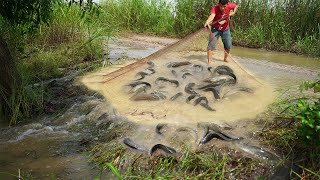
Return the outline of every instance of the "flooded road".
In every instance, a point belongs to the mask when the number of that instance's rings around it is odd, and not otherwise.
[[[118,83],[115,81],[105,86],[114,97],[120,92],[127,98],[109,98],[110,94],[93,92],[85,88],[83,84],[79,82],[78,78],[62,79],[55,82],[73,82],[68,85],[57,85],[66,96],[55,100],[65,106],[64,111],[38,118],[35,122],[10,128],[0,128],[0,179],[16,179],[19,169],[24,177],[34,177],[38,179],[92,179],[99,174],[99,169],[95,165],[88,163],[86,148],[97,142],[105,142],[119,136],[118,132],[113,130],[122,126],[113,122],[123,122],[133,127],[127,120],[132,118],[137,122],[145,122],[145,127],[137,127],[138,132],[131,137],[138,137],[141,143],[146,141],[146,145],[152,146],[151,140],[160,139],[154,135],[155,127],[159,122],[146,123],[146,119],[154,119],[151,115],[160,117],[164,111],[173,118],[175,122],[180,122],[191,127],[197,122],[186,118],[196,119],[201,117],[204,121],[208,121],[208,112],[203,110],[195,111],[194,109],[201,109],[188,104],[182,104],[173,103],[166,107],[166,102],[145,104],[140,102],[146,111],[135,111],[134,104],[128,103],[128,94],[122,89],[123,85],[135,78],[137,71],[133,71]],[[275,53],[235,47],[232,53],[232,58],[244,68],[249,74],[266,83],[274,89],[293,86],[305,80],[315,79],[319,70],[319,61],[313,59]],[[95,74],[102,79],[108,73],[119,69],[151,54],[177,41],[177,39],[172,39],[141,36],[132,36],[110,44],[110,52],[109,63],[113,65]],[[205,66],[206,56],[206,51],[197,51],[198,47],[187,53],[183,53],[183,59],[192,60],[198,64]],[[229,122],[234,128],[234,133],[245,136],[247,131],[252,131],[256,128],[245,120],[235,125]],[[230,113],[232,107],[225,108],[222,101],[217,106],[218,110],[226,114],[229,118],[214,115],[218,119],[230,120],[240,114],[241,110]],[[264,101],[261,93],[257,98],[266,103],[259,107],[259,102],[255,106],[260,113],[266,104],[270,103],[269,94]],[[172,55],[157,65],[164,65],[170,61],[178,61],[180,57]],[[155,108],[164,106],[155,114],[147,113],[148,107]],[[90,88],[95,89],[99,83],[91,83]],[[217,57],[216,65],[222,63],[218,61],[221,57],[220,53]],[[237,106],[241,108],[241,103],[249,104],[239,100]],[[291,64],[295,57],[298,63]],[[195,137],[193,136],[188,141],[195,141]],[[186,109],[179,110],[178,106],[182,106]],[[247,142],[256,141],[252,139],[246,139]],[[158,142],[167,142],[169,138]],[[170,123],[167,118],[163,123]],[[246,128],[246,132],[238,130]],[[126,113],[122,114],[117,111],[124,112],[126,109]],[[192,136],[184,134],[186,138]],[[110,138],[109,133],[114,133]],[[256,111],[253,107],[250,111]],[[173,135],[169,137],[178,138]],[[273,90],[268,88],[268,92]],[[246,109],[247,105],[242,107]]]

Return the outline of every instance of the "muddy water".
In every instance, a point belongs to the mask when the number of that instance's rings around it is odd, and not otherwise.
[[[150,148],[156,143],[162,143],[171,146],[176,149],[180,149],[180,145],[177,145],[177,141],[185,143],[190,147],[196,148],[204,133],[202,129],[197,124],[207,122],[214,123],[221,127],[228,126],[233,129],[238,128],[250,120],[255,118],[259,114],[264,111],[274,98],[273,90],[270,84],[260,79],[253,76],[245,70],[237,62],[230,60],[227,64],[221,61],[223,54],[222,50],[215,53],[212,65],[207,65],[205,52],[199,50],[196,38],[187,43],[172,48],[150,60],[156,65],[151,68],[149,64],[145,63],[135,68],[131,68],[123,64],[122,69],[116,68],[106,68],[86,76],[81,81],[92,90],[100,92],[119,112],[129,120],[139,125],[139,129],[127,136],[133,140]],[[232,86],[224,86],[222,94],[239,87],[250,88],[254,93],[239,92],[219,99],[215,99],[212,92],[204,92],[196,88],[209,84],[204,82],[205,79],[212,77],[212,75],[208,70],[209,67],[213,69],[221,65],[226,65],[232,69],[237,78],[237,83]],[[148,83],[152,86],[145,93],[161,93],[165,98],[157,100],[135,101],[134,99],[143,93],[135,95],[134,89],[127,85],[142,77],[138,75],[139,72],[148,71],[148,67],[156,71],[140,80]],[[208,99],[208,106],[215,110],[211,111],[199,105],[194,105],[195,99],[187,103],[187,98],[191,95],[184,90],[189,83],[195,83],[195,91]],[[167,124],[166,136],[159,138],[155,131],[158,124]],[[167,67],[171,63],[184,61],[189,62],[189,65],[173,68]],[[157,81],[159,77],[167,78],[171,80],[177,80],[179,84],[167,82]],[[182,96],[173,101],[169,99],[177,93],[183,93]],[[112,77],[112,72],[116,70],[121,71],[120,76]],[[246,136],[247,130],[251,127],[247,126],[245,131],[242,127],[241,136]],[[190,130],[189,132],[178,132],[180,128],[186,128]],[[185,72],[192,74],[183,79],[182,77]],[[195,68],[195,66],[203,68],[200,70]]]
[[[262,49],[254,49],[239,47],[233,47],[232,52],[233,56],[237,56],[245,58],[253,59],[257,60],[264,61],[272,62],[286,65],[290,65],[298,67],[308,68],[314,70],[320,71],[320,58],[317,58],[302,56],[290,53],[284,53],[272,51],[270,51]]]
[[[146,77],[142,81],[150,83],[152,87],[149,92],[155,92],[160,91],[167,97],[165,100],[153,101],[137,101],[131,100],[134,93],[130,93],[130,88],[126,85],[138,78],[135,74],[148,68],[147,64],[140,68],[132,70],[128,69],[127,73],[109,82],[101,83],[99,89],[123,115],[136,122],[144,124],[172,123],[183,124],[195,124],[199,122],[205,122],[209,121],[217,123],[230,122],[241,119],[252,118],[263,111],[264,109],[273,99],[272,90],[267,84],[263,84],[244,72],[238,68],[237,64],[229,63],[228,66],[232,68],[238,77],[237,81],[238,87],[247,87],[254,90],[254,94],[240,93],[236,95],[224,98],[216,101],[211,92],[202,92],[203,96],[207,97],[210,106],[216,110],[215,112],[210,111],[200,106],[194,106],[192,102],[186,104],[186,98],[191,95],[185,92],[185,86],[189,83],[196,83],[196,86],[200,86],[207,85],[201,81],[210,77],[210,73],[207,69],[208,67],[203,59],[194,58],[189,62],[203,66],[203,71],[199,72],[190,72],[194,74],[184,79],[181,77],[186,70],[192,68],[191,65],[178,68],[167,68],[167,64],[175,60],[180,61],[188,60],[191,55],[197,54],[197,52],[191,52],[181,56],[176,53],[168,54],[164,57],[152,61],[155,65],[154,69],[156,73]],[[89,87],[93,87],[89,82],[98,82],[104,80],[97,75],[90,75],[84,79],[84,83]],[[160,82],[156,83],[156,79],[160,77],[165,77],[171,79],[175,79],[179,81],[179,86],[164,82]],[[170,101],[169,98],[182,91],[183,96],[174,101]],[[177,71],[177,78],[172,74],[172,70]],[[224,63],[216,61],[215,64],[223,65]],[[235,87],[230,87],[227,91]]]

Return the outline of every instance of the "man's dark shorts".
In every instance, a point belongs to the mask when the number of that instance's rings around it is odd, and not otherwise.
[[[224,49],[226,50],[230,50],[232,46],[231,36],[230,29],[227,30],[222,32],[223,31],[219,31],[213,28],[211,28],[211,31],[213,35],[214,36],[210,35],[209,37],[208,50],[216,50],[216,45],[218,41],[218,38],[221,37],[224,45]]]

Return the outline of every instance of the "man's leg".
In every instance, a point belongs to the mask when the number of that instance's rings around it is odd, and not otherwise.
[[[228,60],[227,60],[230,50],[225,49],[224,52],[224,62],[228,62]]]
[[[228,62],[228,56],[230,52],[230,50],[232,46],[232,42],[230,30],[229,28],[228,30],[224,31],[222,35],[222,39],[224,46],[224,62]]]
[[[209,50],[208,48],[207,52],[208,64],[210,64],[212,60],[212,56],[213,54],[212,50]]]
[[[212,51],[216,49],[217,40],[219,36],[218,31],[213,28],[212,27],[211,32],[209,35],[209,40],[208,44],[207,51],[208,64],[210,64],[212,60],[213,53],[214,52]]]

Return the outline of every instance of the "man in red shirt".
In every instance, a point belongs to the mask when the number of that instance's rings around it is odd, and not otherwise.
[[[204,26],[209,28],[211,31],[209,39],[207,55],[208,57],[208,64],[210,64],[213,53],[212,51],[216,49],[216,45],[218,41],[218,38],[221,36],[224,47],[225,52],[224,53],[224,62],[228,62],[228,60],[227,59],[232,45],[230,29],[229,28],[229,16],[233,16],[237,10],[237,5],[232,3],[229,3],[229,0],[219,0],[219,4],[214,6],[211,11],[210,15],[206,21]],[[212,20],[214,22],[211,24]]]

